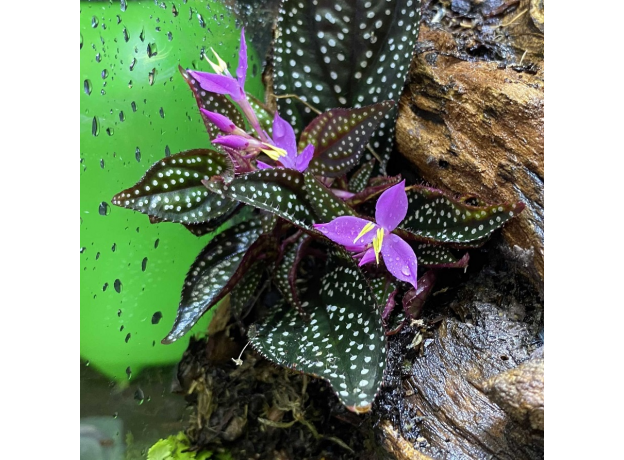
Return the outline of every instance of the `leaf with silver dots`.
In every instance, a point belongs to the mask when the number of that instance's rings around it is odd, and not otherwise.
[[[401,228],[419,237],[443,243],[467,243],[482,240],[523,210],[525,206],[523,202],[484,206],[472,206],[453,198],[447,192],[422,186],[412,186],[406,188],[408,200],[408,209],[406,217],[400,225]]]
[[[226,230],[213,238],[197,257],[186,276],[175,321],[169,334],[163,339],[162,343],[171,343],[179,339],[195,325],[202,315],[218,302],[238,283],[249,267],[258,260],[264,249],[269,256],[268,238],[259,238],[261,230],[261,225],[259,221],[242,222]]]
[[[318,217],[320,222],[328,222],[337,217],[348,215],[355,215],[355,211],[339,198],[309,172],[304,172],[304,178],[305,186],[310,204]]]
[[[302,304],[311,319],[308,323],[290,306],[282,306],[256,327],[257,335],[250,340],[253,347],[268,359],[276,363],[327,380],[347,409],[359,413],[368,412],[381,385],[385,368],[386,340],[380,314],[372,293],[363,274],[349,255],[340,249],[331,250],[326,273],[321,279],[313,279]]]
[[[419,30],[420,16],[420,0],[355,1],[351,2],[285,0],[280,8],[275,36],[274,65],[274,92],[279,95],[295,94],[322,111],[334,107],[360,107],[389,99],[399,100],[410,65]],[[394,128],[397,111],[396,107],[388,112],[370,143],[386,162],[392,149]],[[309,123],[314,115],[310,109],[293,98],[278,99],[279,114],[285,114],[290,123],[300,128]]]
[[[228,182],[221,180],[207,181],[203,184],[215,193],[233,200],[239,201],[272,213],[304,229],[310,229],[311,224],[315,223],[314,214],[307,199],[307,195],[304,186],[304,179],[301,173],[292,169],[280,168],[273,168],[240,175]]]
[[[212,150],[204,149],[195,149],[175,154],[156,162],[134,186],[115,195],[111,201],[114,205],[131,209],[152,216],[158,220],[191,224],[208,222],[213,219],[218,219],[224,214],[233,211],[238,203],[209,192],[202,184],[202,180],[206,180],[213,176],[227,173],[232,166],[226,155]]]
[[[315,146],[314,157],[309,166],[309,172],[328,177],[338,177],[345,174],[358,164],[364,150],[370,138],[385,115],[394,105],[394,101],[384,101],[373,105],[354,109],[337,108],[328,110],[312,120],[302,133],[299,142],[300,149],[311,143]]]

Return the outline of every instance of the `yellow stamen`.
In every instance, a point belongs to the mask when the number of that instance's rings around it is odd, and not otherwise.
[[[353,241],[353,243],[356,243],[358,239],[359,239],[375,227],[375,224],[371,222],[368,222],[363,228],[358,235]]]
[[[212,68],[215,73],[220,74],[222,73],[221,68],[216,64],[206,57],[207,62],[208,61]]]
[[[377,233],[373,241],[373,246],[375,253],[376,259],[376,263],[379,264],[379,254],[381,250],[383,240],[384,236],[384,231],[381,227],[377,229]]]
[[[263,144],[268,148],[260,150],[266,154],[276,162],[279,158],[287,155],[287,152],[285,150],[275,146],[268,144]]]
[[[219,55],[217,54],[213,48],[211,48],[212,51],[216,58],[219,65],[219,68],[218,66],[219,71],[216,70],[214,71],[222,74],[226,72],[227,68],[227,63],[221,59]]]

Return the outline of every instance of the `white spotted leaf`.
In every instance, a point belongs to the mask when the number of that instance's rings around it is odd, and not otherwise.
[[[304,187],[304,179],[301,173],[292,169],[280,168],[273,168],[240,175],[228,182],[218,179],[204,182],[205,186],[215,193],[233,200],[241,202],[272,213],[304,229],[310,229],[311,224],[315,223],[314,214],[307,199],[307,194]]]
[[[275,253],[271,249],[272,240],[266,235],[260,235],[262,223],[257,220],[252,220],[234,226],[224,231],[211,240],[198,256],[190,268],[185,280],[176,318],[169,334],[163,339],[162,343],[171,343],[179,339],[194,326],[201,316],[233,289],[246,273],[248,269],[260,260],[269,259]]]
[[[201,182],[215,175],[228,174],[232,164],[225,154],[212,150],[204,149],[194,149],[166,157],[153,164],[137,184],[115,195],[111,200],[112,204],[134,210],[149,215],[153,222],[161,222],[166,221],[186,224],[207,223],[214,219],[219,219],[225,214],[233,212],[238,204],[209,192]]]
[[[373,178],[370,185],[356,193],[353,197],[349,198],[346,202],[349,206],[357,206],[370,200],[378,196],[393,185],[394,185],[401,181],[401,175],[395,176],[382,176]]]
[[[249,309],[252,305],[261,280],[266,268],[266,260],[260,260],[247,269],[244,275],[233,288],[230,293],[230,310],[234,318],[240,319],[244,318]]]
[[[336,108],[328,110],[312,120],[302,133],[299,142],[300,150],[309,144],[315,145],[314,157],[310,164],[308,170],[318,175],[329,177],[338,177],[345,174],[358,164],[364,150],[370,138],[377,128],[384,116],[394,105],[394,101],[385,101],[372,105],[355,109]]]
[[[280,8],[275,37],[274,90],[276,94],[295,94],[322,111],[333,107],[359,107],[390,99],[398,100],[409,69],[419,29],[421,4],[419,0],[395,0],[338,2],[331,0],[306,1],[294,0],[285,0]],[[370,143],[386,161],[392,148],[395,120],[397,112],[396,107],[387,112],[384,120]],[[310,109],[293,98],[278,99],[280,114],[286,114],[291,124],[302,128],[315,116]]]
[[[298,267],[311,240],[308,235],[302,235],[299,239],[289,246],[284,250],[282,259],[278,264],[274,274],[274,281],[276,285],[286,301],[292,306],[298,310],[301,314],[306,315],[300,300],[300,290],[297,284]],[[302,289],[306,289],[304,285]]]
[[[414,246],[414,250],[417,257],[418,264],[431,268],[464,268],[468,266],[469,258],[469,254],[465,253],[459,260],[448,247],[423,243]]]
[[[263,322],[256,327],[257,334],[250,339],[252,346],[268,359],[275,363],[327,380],[345,407],[354,412],[361,413],[369,411],[382,382],[386,356],[386,340],[380,314],[372,292],[363,274],[351,257],[342,250],[331,250],[326,273],[321,279],[313,278],[302,304],[311,319],[307,322],[290,306],[281,306]]]
[[[367,185],[372,173],[375,164],[375,160],[373,158],[372,160],[365,162],[351,177],[348,182],[348,191],[353,193],[357,193],[362,191]]]
[[[112,204],[134,210],[148,215],[158,222],[167,221],[187,224],[204,223],[220,218],[236,208],[237,203],[209,192],[202,184],[202,180],[206,180],[213,176],[228,173],[231,166],[229,159],[222,153],[206,149],[194,149],[163,158],[154,164],[134,186],[115,195],[111,200]]]
[[[308,194],[308,201],[318,217],[320,222],[328,222],[337,217],[348,215],[355,215],[355,211],[342,200],[335,195],[324,185],[309,172],[305,172],[304,177],[305,187]]]
[[[496,205],[478,206],[472,206],[453,198],[449,194],[439,190],[421,186],[412,186],[406,188],[408,200],[408,208],[406,217],[400,225],[400,228],[422,240],[446,243],[469,243],[483,240],[509,220],[523,210],[525,205],[521,202]]]

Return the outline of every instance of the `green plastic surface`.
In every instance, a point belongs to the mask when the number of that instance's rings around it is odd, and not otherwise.
[[[208,63],[202,59],[202,49],[212,59],[211,46],[236,70],[240,29],[236,28],[235,19],[219,1],[158,2],[148,1],[127,1],[124,12],[119,2],[81,2],[80,90],[81,94],[80,122],[81,190],[80,194],[81,284],[81,357],[111,378],[123,381],[146,366],[171,364],[179,360],[188,343],[188,336],[171,345],[159,344],[173,324],[184,278],[195,257],[209,240],[210,235],[198,239],[178,224],[166,223],[151,225],[145,215],[110,205],[113,194],[135,184],[150,166],[166,154],[209,146],[209,140],[191,92],[176,66],[211,71]],[[257,97],[262,96],[261,61],[249,45],[249,70],[246,89]],[[207,314],[191,332],[205,332],[211,314]]]

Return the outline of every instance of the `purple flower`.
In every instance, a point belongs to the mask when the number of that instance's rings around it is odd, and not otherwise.
[[[411,246],[396,234],[391,233],[406,216],[408,205],[407,196],[405,190],[405,180],[386,190],[377,201],[375,216],[377,223],[351,216],[345,216],[339,217],[326,224],[315,224],[314,227],[319,230],[331,240],[343,246],[350,251],[359,253],[356,257],[361,255],[360,266],[373,261],[379,262],[380,252],[388,270],[395,277],[411,284],[416,288],[417,282],[417,261],[416,256]]]
[[[268,141],[268,136],[261,128],[256,115],[248,101],[246,95],[244,88],[246,78],[247,66],[247,49],[243,27],[241,34],[239,53],[239,60],[235,79],[229,72],[227,65],[212,48],[212,51],[215,56],[217,63],[208,60],[215,73],[211,73],[191,70],[187,70],[188,74],[197,81],[202,89],[209,92],[230,96],[240,107],[242,111],[258,134],[263,141]]]
[[[273,125],[273,144],[278,149],[268,150],[262,150],[273,160],[278,161],[283,167],[297,170],[303,172],[307,169],[314,153],[314,145],[310,144],[305,147],[300,154],[297,151],[297,144],[295,134],[291,125],[280,117],[276,111],[274,118]],[[272,166],[257,160],[257,165],[259,169],[263,169],[272,168]]]

